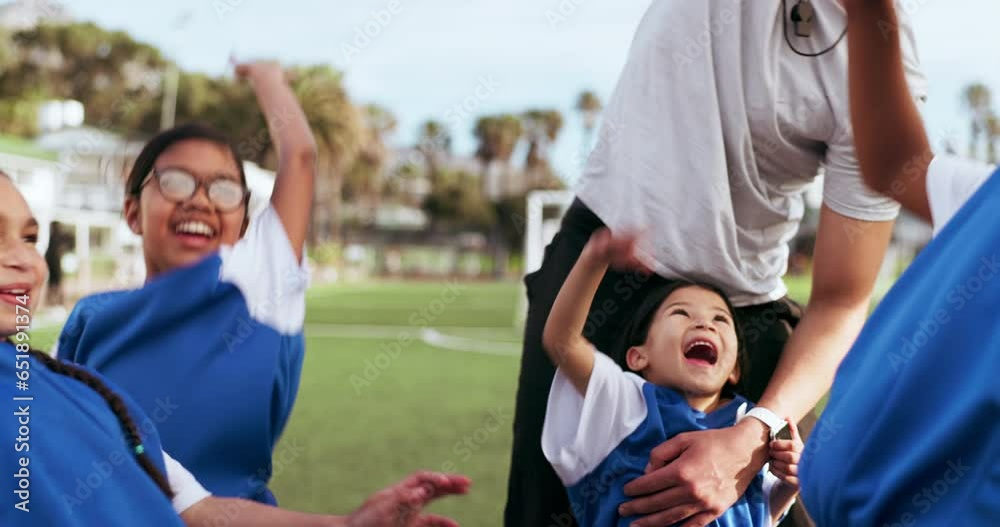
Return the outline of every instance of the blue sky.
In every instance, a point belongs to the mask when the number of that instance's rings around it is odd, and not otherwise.
[[[106,27],[126,30],[139,39],[153,43],[186,68],[217,74],[224,73],[231,51],[242,57],[263,57],[298,63],[332,63],[345,71],[349,91],[358,102],[377,102],[395,111],[401,123],[393,142],[412,143],[419,122],[432,117],[452,124],[458,151],[472,151],[471,127],[475,115],[540,107],[557,107],[567,116],[566,129],[554,153],[557,168],[569,179],[576,179],[581,146],[580,119],[571,109],[576,96],[584,87],[596,90],[604,99],[611,92],[625,59],[632,34],[650,0],[354,0],[347,1],[296,0],[175,0],[168,2],[123,0],[64,0],[64,4],[77,18],[94,21]],[[960,88],[976,79],[989,83],[1000,96],[1000,3],[995,0],[902,0],[915,23],[922,62],[931,82],[931,97],[924,113],[937,146],[950,134],[964,151],[968,118],[961,107]],[[186,12],[191,16],[180,30],[172,23]],[[561,8],[568,16],[557,22],[550,16]],[[376,38],[357,40],[366,30]],[[464,104],[473,111],[460,110]]]

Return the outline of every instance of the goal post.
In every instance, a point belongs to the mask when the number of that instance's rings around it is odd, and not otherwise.
[[[575,192],[563,190],[564,191],[535,191],[528,194],[526,208],[524,247],[524,275],[534,272],[541,268],[545,248],[551,241],[560,228],[561,221],[563,216],[572,203],[575,197]],[[527,314],[527,300],[524,288],[522,275],[519,299],[515,315],[515,327],[522,328]]]

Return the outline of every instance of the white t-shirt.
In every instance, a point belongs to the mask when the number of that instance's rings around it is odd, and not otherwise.
[[[954,215],[991,175],[996,171],[998,167],[952,156],[938,156],[933,159],[928,168],[927,179],[927,193],[932,215],[935,236],[940,233]]]
[[[626,372],[605,354],[595,351],[595,360],[586,393],[583,397],[562,370],[557,369],[549,394],[541,441],[543,453],[564,485],[568,487],[576,485],[586,476],[598,468],[603,461],[647,420],[648,406],[643,390],[646,381],[634,373]],[[779,481],[764,465],[763,493],[769,499]],[[745,403],[736,411],[736,422],[745,415],[747,407]]]
[[[612,229],[645,229],[653,245],[643,248],[658,275],[709,281],[723,287],[737,305],[757,304],[782,297],[787,291],[781,279],[787,270],[788,244],[797,231],[805,210],[803,190],[825,168],[824,203],[839,214],[864,221],[889,221],[896,217],[899,205],[865,187],[855,155],[849,112],[846,39],[828,54],[812,59],[796,55],[784,41],[782,2],[754,0],[661,0],[653,2],[640,25],[618,84],[606,107],[601,133],[581,180],[577,195]],[[787,26],[791,41],[801,52],[819,52],[834,43],[845,28],[847,16],[837,0],[815,0],[816,21],[811,38],[796,38],[791,22]],[[912,93],[922,100],[926,95],[926,81],[920,71],[910,23],[901,9],[900,22],[905,62]]]

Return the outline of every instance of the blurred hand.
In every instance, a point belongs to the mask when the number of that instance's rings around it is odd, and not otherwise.
[[[443,496],[467,493],[472,481],[463,476],[427,472],[418,472],[392,486],[377,492],[368,498],[363,505],[346,519],[345,527],[459,527],[456,522],[448,518],[431,514],[422,514],[422,509],[433,500]]]
[[[283,69],[279,63],[275,61],[260,61],[241,63],[232,58],[231,59],[237,79],[255,81],[265,78],[272,78],[285,79],[285,74]]]
[[[798,488],[799,486],[798,465],[804,445],[797,427],[790,418],[786,418],[791,435],[791,440],[775,440],[770,443],[770,472],[786,484]]]
[[[638,243],[641,235],[627,232],[619,235],[613,235],[608,228],[602,228],[595,232],[591,237],[584,251],[591,257],[607,263],[612,269],[620,271],[635,271],[640,270],[652,273],[650,269],[641,261],[638,255]]]

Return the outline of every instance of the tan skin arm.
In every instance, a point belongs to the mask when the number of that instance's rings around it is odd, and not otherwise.
[[[868,312],[872,290],[891,236],[893,222],[865,222],[845,217],[824,206],[821,212],[814,262],[813,292],[804,316],[786,346],[776,371],[759,404],[779,415],[786,415],[797,421],[810,411],[830,387],[836,369],[858,335]],[[763,424],[755,419],[745,419],[734,427],[681,434],[653,450],[646,475],[625,486],[626,495],[636,498],[620,506],[621,515],[647,515],[634,524],[639,527],[650,527],[681,522],[682,527],[701,527],[719,517],[738,500],[768,459],[768,434]]]
[[[432,501],[441,497],[467,493],[471,482],[463,476],[424,472],[418,472],[396,484],[373,494],[358,510],[346,516],[320,515],[291,511],[269,506],[246,500],[233,498],[208,497],[191,506],[181,514],[182,520],[190,527],[215,526],[221,517],[230,527],[373,527],[390,525],[400,527],[459,527],[456,522],[442,516],[422,513],[422,509]]]
[[[892,0],[847,0],[845,4],[848,14],[849,74],[850,108],[857,156],[865,182],[872,188],[900,202],[902,206],[929,222],[932,220],[927,192],[927,173],[933,155],[924,125],[907,83],[897,17]]]
[[[551,360],[570,381],[581,395],[585,396],[595,361],[594,348],[583,335],[590,307],[600,283],[609,267],[624,270],[646,269],[636,257],[636,237],[631,235],[613,237],[608,229],[601,229],[592,236],[561,288],[547,320],[543,336],[543,345]]]
[[[307,120],[279,65],[270,61],[236,65],[236,72],[239,77],[249,79],[253,86],[259,105],[266,118],[271,138],[275,143],[278,155],[278,169],[271,202],[280,218],[297,257],[301,260],[310,220],[315,180],[317,147]]]

